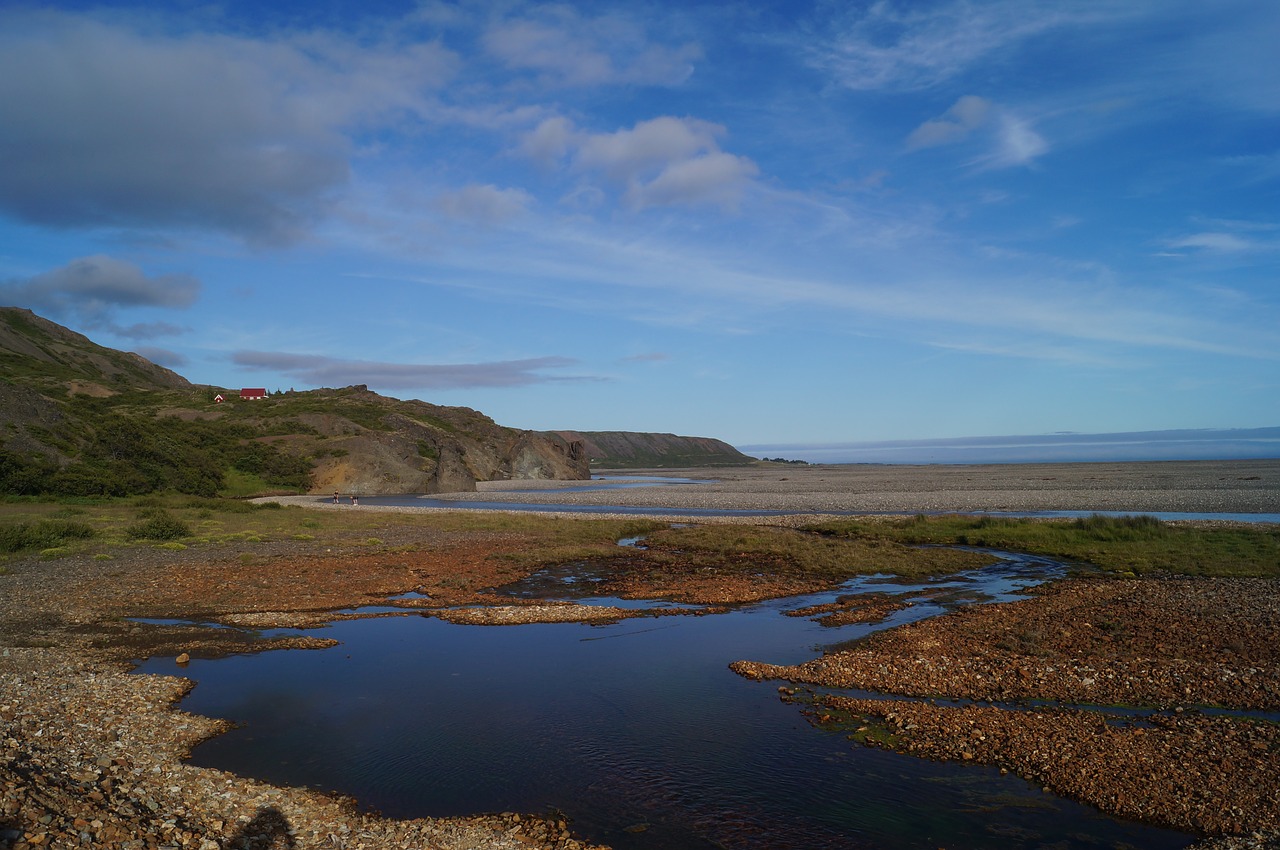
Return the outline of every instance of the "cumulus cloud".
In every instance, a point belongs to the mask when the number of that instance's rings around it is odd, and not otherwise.
[[[216,229],[262,244],[294,239],[349,177],[350,130],[363,122],[426,109],[425,92],[439,86],[450,74],[451,55],[435,44],[359,46],[320,32],[270,40],[187,31],[173,35],[55,11],[0,11],[0,162],[0,209],[23,220],[51,226],[198,227]]]
[[[693,62],[702,56],[697,44],[687,43],[672,46],[656,43],[638,22],[615,15],[586,18],[568,6],[547,6],[529,11],[522,17],[494,21],[483,36],[483,44],[488,52],[512,69],[537,73],[542,82],[573,86],[627,83],[658,85],[674,85],[684,82],[693,71]]]
[[[495,224],[512,219],[527,211],[535,201],[530,194],[520,189],[501,189],[492,185],[476,185],[472,184],[457,190],[443,193],[436,200],[435,204],[438,209],[450,217],[481,224]]]
[[[74,260],[62,267],[25,280],[8,281],[0,290],[13,302],[47,315],[75,317],[88,326],[108,329],[129,338],[146,339],[182,331],[177,326],[164,323],[123,327],[114,324],[110,318],[118,308],[150,307],[184,309],[195,303],[202,285],[195,277],[183,274],[171,274],[149,277],[136,265],[104,255],[95,255]]]
[[[624,202],[634,208],[694,204],[710,204],[733,209],[756,174],[759,168],[749,159],[722,151],[717,140],[726,133],[722,126],[697,119],[662,116],[610,133],[589,133],[577,131],[563,118],[546,119],[525,138],[524,149],[531,152],[551,152],[553,141],[570,161],[571,168],[579,173],[599,175],[612,187],[621,189]]]
[[[563,368],[577,364],[575,360],[555,356],[517,360],[462,364],[404,364],[336,359],[327,357],[263,351],[241,351],[233,354],[232,361],[240,366],[277,371],[314,386],[343,386],[363,384],[389,389],[430,389],[435,390],[516,387],[562,381],[596,380],[591,378],[542,375],[543,370]]]
[[[521,151],[529,157],[546,165],[553,165],[569,153],[576,133],[571,122],[563,117],[553,117],[544,120],[532,131],[525,136],[521,143]]]

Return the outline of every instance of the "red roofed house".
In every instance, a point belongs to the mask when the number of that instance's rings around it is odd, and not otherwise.
[[[265,388],[242,388],[240,392],[240,398],[242,401],[249,400],[260,400],[267,397],[267,392]]]

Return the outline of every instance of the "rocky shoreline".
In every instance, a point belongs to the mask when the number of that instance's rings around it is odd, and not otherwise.
[[[586,617],[576,606],[513,603],[475,591],[512,578],[500,555],[515,545],[498,534],[380,530],[384,549],[319,547],[302,541],[256,542],[176,551],[144,546],[123,550],[106,563],[87,557],[17,559],[0,576],[0,845],[22,850],[47,847],[157,848],[588,848],[562,820],[511,813],[395,822],[361,811],[355,801],[295,788],[283,788],[182,762],[190,747],[223,729],[220,723],[173,708],[189,686],[176,663],[173,676],[129,675],[129,658],[250,651],[278,645],[305,646],[316,637],[263,642],[244,630],[150,626],[132,617],[189,617],[254,628],[314,624],[334,618],[333,612],[429,587],[432,607],[451,608],[457,621],[499,623]],[[795,685],[867,688],[908,698],[893,702],[808,694],[815,723],[849,723],[854,736],[921,756],[995,764],[1110,812],[1216,837],[1197,845],[1215,849],[1280,846],[1280,740],[1273,722],[1198,714],[1193,708],[1210,704],[1251,711],[1280,711],[1280,596],[1276,579],[1063,581],[1021,602],[985,606],[888,631],[850,651],[787,669],[745,661],[734,666],[745,676],[787,679],[785,698],[799,699]],[[913,504],[920,510],[962,510],[984,492],[983,504],[1029,509],[1048,503],[1132,510],[1158,502],[1192,512],[1276,510],[1280,461],[1136,466],[1112,473],[1096,465],[1044,468],[903,471],[896,484],[888,471],[748,470],[718,485],[664,488],[680,497],[741,509],[793,499],[808,506]],[[1091,701],[1165,706],[1172,710],[1135,723],[1110,723],[1074,706]],[[873,618],[888,612],[814,609],[806,615]],[[653,498],[645,489],[578,494],[590,498]],[[716,587],[725,600],[748,598],[754,587]],[[721,520],[799,525],[803,520],[784,517]],[[307,497],[293,498],[318,510],[353,510]],[[808,496],[792,492],[790,481],[810,475]],[[634,615],[621,609],[594,609],[590,616],[609,618]],[[1033,699],[1061,703],[1030,712],[1021,704]],[[937,701],[940,696],[976,701],[963,707]],[[1103,475],[1114,490],[1089,493]],[[408,598],[395,604],[411,609],[425,604]],[[988,472],[983,487],[965,489]]]

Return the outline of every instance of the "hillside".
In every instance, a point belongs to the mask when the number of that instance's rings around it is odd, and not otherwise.
[[[728,444],[713,438],[684,436],[662,433],[611,431],[598,432],[556,431],[556,435],[567,441],[580,444],[591,465],[598,468],[684,468],[708,466],[744,466],[753,464],[755,459],[743,454]]]
[[[86,495],[128,495],[169,489],[200,495],[245,495],[264,492],[358,492],[364,494],[473,490],[477,480],[520,479],[584,479],[589,473],[584,448],[558,436],[503,427],[475,410],[384,397],[362,386],[276,394],[259,401],[240,401],[238,389],[198,386],[136,354],[112,350],[22,308],[0,307],[0,490],[11,493]]]

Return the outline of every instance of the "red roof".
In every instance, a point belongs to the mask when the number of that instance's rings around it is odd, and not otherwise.
[[[243,388],[240,392],[240,399],[247,399],[264,398],[267,396],[267,392],[265,388]]]

